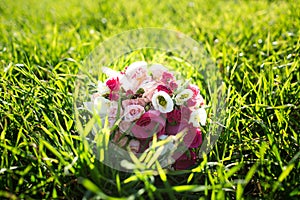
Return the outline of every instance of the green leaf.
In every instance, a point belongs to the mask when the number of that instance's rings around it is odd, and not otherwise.
[[[293,163],[291,164],[284,168],[284,169],[280,175],[278,179],[279,182],[281,182],[287,177],[294,167],[295,165],[295,163]]]
[[[79,180],[79,184],[80,183],[87,189],[92,192],[96,194],[102,199],[106,199],[109,197],[101,191],[99,187],[96,186],[93,182],[88,179],[84,178],[80,178]]]

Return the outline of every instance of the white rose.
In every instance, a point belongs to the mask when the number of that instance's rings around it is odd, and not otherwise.
[[[167,93],[163,91],[159,91],[159,92],[154,93],[152,97],[152,103],[155,109],[155,110],[159,110],[162,113],[167,113],[172,111],[174,106],[173,100],[171,98]]]
[[[135,92],[137,87],[138,87],[138,82],[133,80],[129,80],[124,74],[123,76],[121,76],[119,80],[121,85],[125,90],[126,91],[130,90],[134,92]]]
[[[120,82],[123,88],[127,91],[127,90],[131,90],[134,92],[138,89],[139,85],[145,80],[148,79],[147,70],[147,63],[143,61],[138,61],[140,62],[135,62],[128,66],[125,73],[121,78],[120,76]]]
[[[143,78],[147,73],[147,63],[144,61],[137,61],[139,62],[135,62],[128,66],[128,68],[127,68],[125,73],[126,75],[127,76],[131,78],[138,79]]]
[[[163,66],[164,65],[157,64],[153,64],[149,69],[149,70],[152,74],[152,76],[154,80],[160,80],[162,76],[163,72],[169,71],[167,70],[168,69]]]
[[[189,99],[193,96],[193,91],[189,89],[184,89],[183,91],[176,95],[175,100],[175,101],[177,105],[182,105]]]
[[[199,108],[193,111],[190,116],[189,123],[192,123],[194,127],[199,127],[201,123],[202,127],[203,126],[206,124],[207,114],[204,108],[200,107],[202,108]]]

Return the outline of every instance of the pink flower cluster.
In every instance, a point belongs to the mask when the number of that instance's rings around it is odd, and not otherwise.
[[[198,86],[175,79],[177,78],[163,66],[158,64],[150,66],[145,62],[134,62],[127,67],[124,72],[116,72],[103,83],[98,83],[98,92],[92,95],[92,102],[100,115],[107,115],[110,127],[117,127],[112,133],[114,143],[121,147],[129,148],[135,153],[141,153],[148,148],[154,134],[159,138],[163,138],[176,135],[181,132],[183,133],[183,145],[187,146],[187,151],[182,153],[172,166],[176,169],[185,169],[196,163],[196,155],[193,149],[199,147],[202,142],[202,136],[200,126],[205,125],[206,119],[206,112],[204,108],[204,101],[200,93]]]

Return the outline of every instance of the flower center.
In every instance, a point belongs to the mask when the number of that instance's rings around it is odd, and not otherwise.
[[[185,99],[189,97],[189,94],[185,94],[181,95],[180,99]]]
[[[133,115],[137,114],[136,113],[136,111],[137,110],[134,109],[130,110],[130,114]]]
[[[158,101],[161,106],[165,107],[167,103],[167,102],[163,96],[158,96]]]

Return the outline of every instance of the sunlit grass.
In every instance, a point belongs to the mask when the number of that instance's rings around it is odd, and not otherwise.
[[[49,1],[17,1],[1,0],[0,5],[0,99],[0,196],[13,199],[68,198],[91,198],[96,196],[100,199],[111,197],[121,198],[154,199],[214,199],[250,198],[297,199],[300,195],[300,146],[299,136],[300,130],[300,100],[299,37],[300,17],[298,1],[219,1],[212,3],[204,1],[124,1],[60,1],[56,3]],[[75,117],[73,105],[74,82],[82,62],[99,43],[109,37],[126,30],[140,27],[159,27],[178,30],[201,42],[221,72],[226,86],[227,119],[218,143],[210,153],[199,161],[199,165],[192,170],[168,172],[161,169],[158,174],[136,172],[132,174],[119,172],[99,163],[86,142],[81,140],[80,131],[75,125]]]

